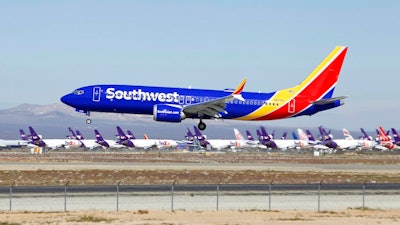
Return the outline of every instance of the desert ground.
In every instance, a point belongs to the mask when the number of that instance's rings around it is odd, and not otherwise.
[[[80,185],[113,184],[120,182],[127,184],[168,184],[175,182],[181,184],[214,183],[238,184],[242,183],[251,184],[267,183],[271,182],[283,184],[324,182],[325,183],[361,183],[365,182],[384,183],[400,183],[400,155],[387,152],[379,153],[340,153],[316,157],[311,153],[250,152],[224,153],[194,153],[165,151],[127,152],[116,151],[106,152],[95,152],[53,151],[40,155],[31,155],[24,151],[0,152],[0,186],[9,186],[12,182],[16,185],[61,185],[67,181],[72,185]],[[0,224],[269,224],[392,224],[398,224],[400,219],[400,206],[398,210],[362,209],[349,209],[338,211],[265,211],[261,210],[237,211],[226,210],[216,211],[154,211],[145,209],[136,211],[108,212],[102,211],[52,212],[6,211],[0,212]]]

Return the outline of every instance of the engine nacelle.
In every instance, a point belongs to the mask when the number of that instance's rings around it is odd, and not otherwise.
[[[172,122],[180,122],[184,119],[186,118],[185,114],[183,113],[182,108],[176,105],[162,104],[158,104],[153,106],[153,118],[155,121]]]

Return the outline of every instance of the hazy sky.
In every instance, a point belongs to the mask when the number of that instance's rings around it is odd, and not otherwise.
[[[336,45],[347,45],[349,48],[336,89],[335,95],[349,95],[344,106],[309,117],[268,122],[272,125],[322,125],[333,128],[357,129],[361,126],[372,129],[379,125],[399,127],[400,108],[398,90],[400,82],[400,1],[197,1],[0,1],[0,109],[10,108],[23,103],[41,104],[45,105],[59,102],[60,97],[78,87],[92,84],[111,83],[220,89],[236,87],[245,76],[248,80],[245,91],[271,91],[292,86],[304,79]]]

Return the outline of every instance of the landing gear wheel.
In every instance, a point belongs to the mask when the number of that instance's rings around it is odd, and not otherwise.
[[[92,122],[93,121],[89,118],[87,118],[86,121],[87,124],[91,124]]]
[[[198,125],[199,130],[201,130],[202,131],[206,129],[206,124],[204,122],[200,121]]]

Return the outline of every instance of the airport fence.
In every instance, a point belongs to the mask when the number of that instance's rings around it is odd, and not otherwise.
[[[313,210],[320,211],[353,208],[396,209],[400,209],[400,184],[378,184],[374,183],[352,184],[326,184],[322,183],[312,184],[198,184],[184,185],[180,184],[156,185],[123,185],[119,183],[114,185],[94,186],[72,186],[67,183],[61,186],[17,186],[13,183],[9,186],[0,186],[0,210],[59,211],[104,210],[108,211],[133,210],[257,210]]]

